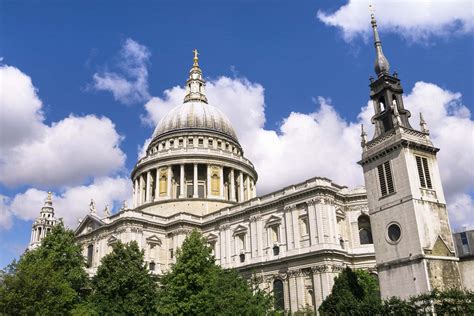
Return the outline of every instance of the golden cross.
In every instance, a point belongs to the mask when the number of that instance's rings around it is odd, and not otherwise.
[[[197,49],[194,49],[193,51],[194,55],[194,59],[198,60],[196,59],[198,59],[198,54],[199,54]]]

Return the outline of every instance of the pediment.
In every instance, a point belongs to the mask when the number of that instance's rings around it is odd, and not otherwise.
[[[112,235],[112,236],[108,238],[107,243],[109,245],[113,244],[119,241],[119,239]]]
[[[161,245],[162,241],[161,240],[158,236],[154,235],[151,236],[146,238],[147,243],[152,244]]]
[[[449,249],[449,248],[445,241],[438,234],[438,237],[432,248],[433,249],[425,249],[425,253],[428,254],[435,256],[446,256],[451,257],[455,256],[455,253]]]
[[[281,218],[275,215],[273,215],[266,221],[266,225],[264,226],[270,226],[276,224],[280,224],[281,222]]]
[[[207,234],[207,238],[208,242],[216,241],[218,238],[218,236],[212,233],[211,232],[208,236]]]
[[[238,234],[247,232],[248,228],[245,226],[240,224],[234,229],[234,233],[232,234],[236,235]]]
[[[75,235],[80,235],[91,232],[95,230],[104,225],[105,225],[105,223],[97,217],[92,215],[88,214],[83,219],[75,231]]]

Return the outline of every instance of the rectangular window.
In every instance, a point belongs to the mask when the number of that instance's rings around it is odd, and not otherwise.
[[[391,170],[390,161],[386,161],[386,162],[382,164],[377,167],[381,192],[382,196],[386,196],[387,195],[395,192],[394,190],[394,186],[392,174]]]
[[[461,232],[460,235],[462,246],[462,254],[465,255],[470,253],[470,249],[468,241],[466,232]]]
[[[418,156],[415,156],[416,160],[417,168],[419,176],[420,181],[420,185],[423,189],[424,188],[432,189],[432,184],[430,176],[429,168],[427,158]]]

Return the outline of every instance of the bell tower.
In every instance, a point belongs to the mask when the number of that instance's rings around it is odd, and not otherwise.
[[[57,220],[55,217],[53,205],[52,200],[52,193],[49,191],[43,207],[41,209],[40,214],[35,220],[32,226],[32,230],[31,234],[30,243],[27,250],[31,250],[36,248],[40,245],[42,240],[46,235],[50,233],[53,227],[57,224]]]
[[[375,113],[371,120],[374,127],[374,136],[369,142],[362,126],[362,159],[359,163],[363,168],[369,208],[376,259],[382,297],[386,298],[393,296],[404,298],[426,292],[436,288],[442,289],[462,286],[458,265],[458,260],[455,256],[454,247],[436,155],[439,150],[432,143],[425,122],[420,113],[420,130],[414,129],[409,123],[410,113],[403,105],[403,90],[397,73],[390,74],[390,65],[383,53],[375,18],[372,13],[371,20],[374,36],[376,54],[375,71],[377,77],[370,80],[370,97],[373,103]]]

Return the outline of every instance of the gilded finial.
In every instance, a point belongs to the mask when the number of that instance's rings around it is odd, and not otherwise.
[[[52,201],[52,192],[50,191],[48,191],[47,197],[47,201],[50,201],[48,202]]]
[[[193,51],[194,55],[194,59],[193,57],[194,62],[194,66],[198,66],[198,57],[199,53],[197,49],[194,49]]]

